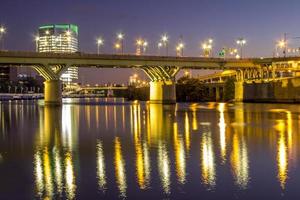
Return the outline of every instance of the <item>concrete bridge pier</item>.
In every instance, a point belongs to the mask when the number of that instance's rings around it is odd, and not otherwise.
[[[176,102],[176,89],[175,82],[171,80],[166,81],[162,81],[161,80],[157,81],[151,81],[150,84],[150,103],[169,104],[175,104]]]
[[[235,101],[238,102],[243,102],[244,98],[244,82],[242,81],[239,81],[235,82]]]
[[[44,101],[45,105],[61,105],[62,103],[62,90],[61,81],[59,80],[46,80],[44,83]]]

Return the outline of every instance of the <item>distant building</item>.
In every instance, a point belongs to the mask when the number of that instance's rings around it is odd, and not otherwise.
[[[38,37],[36,43],[37,47],[36,48],[38,52],[64,53],[73,53],[78,51],[78,26],[71,24],[50,24],[44,25],[39,27],[38,33]],[[65,83],[70,83],[73,81],[78,79],[78,67],[70,67],[63,75],[62,73],[61,80]]]

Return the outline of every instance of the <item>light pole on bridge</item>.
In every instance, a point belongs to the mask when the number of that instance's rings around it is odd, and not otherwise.
[[[165,46],[166,50],[166,56],[168,56],[168,42],[169,38],[167,34],[163,34],[165,35],[162,35],[161,40],[162,45]]]
[[[100,36],[97,40],[97,54],[100,54],[100,45],[101,47],[104,43],[104,41]]]
[[[124,34],[122,33],[118,33],[117,36],[118,41],[120,42],[121,50],[121,54],[125,53],[124,52]]]
[[[2,50],[3,46],[3,40],[2,42],[3,38],[3,37],[6,32],[6,28],[4,26],[0,26],[0,50]]]
[[[243,47],[246,43],[246,40],[243,38],[238,38],[236,42],[238,46],[239,44],[240,48],[240,58],[243,58]]]

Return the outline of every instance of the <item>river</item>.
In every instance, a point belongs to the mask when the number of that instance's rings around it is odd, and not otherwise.
[[[180,103],[173,105],[148,104],[144,102],[127,102],[122,99],[65,99],[62,107],[43,106],[37,101],[22,101],[0,102],[0,199],[170,199],[267,199],[299,199],[300,171],[299,161],[300,139],[300,106],[295,104],[207,103]]]

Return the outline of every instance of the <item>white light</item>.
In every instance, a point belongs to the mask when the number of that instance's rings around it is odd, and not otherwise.
[[[97,44],[100,45],[102,45],[104,42],[102,38],[98,38],[97,40]]]
[[[120,41],[121,40],[124,38],[124,34],[120,33],[117,35],[117,37]]]
[[[0,26],[0,33],[5,33],[6,29],[2,26],[1,28]]]
[[[161,37],[161,41],[165,43],[168,42],[168,36],[165,34]]]

